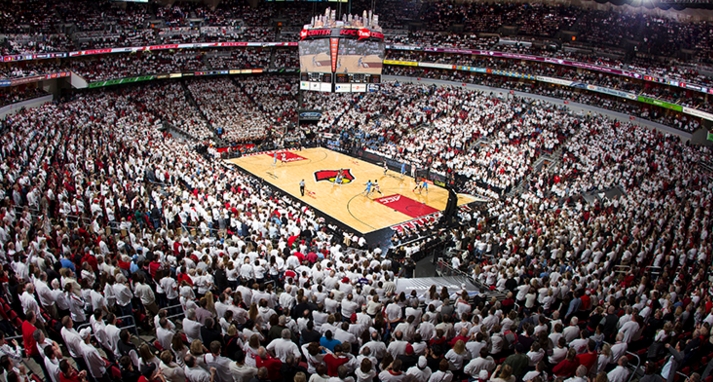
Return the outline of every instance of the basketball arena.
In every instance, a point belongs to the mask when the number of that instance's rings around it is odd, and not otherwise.
[[[541,1],[375,0],[0,0],[0,382],[713,382],[713,280],[711,270],[713,215],[713,2],[709,0],[545,0]]]

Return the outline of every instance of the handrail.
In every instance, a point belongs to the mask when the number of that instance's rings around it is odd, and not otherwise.
[[[629,358],[631,361],[631,357],[635,357],[637,361],[636,367],[634,367],[631,371],[628,379],[627,382],[631,382],[631,381],[636,374],[636,372],[639,368],[641,365],[641,360],[640,358],[637,354],[627,351],[625,353],[631,356]],[[627,367],[627,368],[631,369],[631,363],[629,363]]]
[[[125,316],[117,317],[116,320],[121,320],[129,318],[131,319],[132,323],[131,325],[123,325],[117,328],[122,329],[132,328],[137,337],[139,334],[137,329],[136,326],[134,317],[131,315],[127,315]],[[86,323],[77,327],[76,330],[79,331],[84,328],[89,327],[92,325],[90,323]],[[95,336],[95,333],[92,333],[92,336]]]
[[[631,371],[627,380],[627,382],[631,382],[634,376],[641,365],[641,360],[639,356],[638,355],[627,350],[623,353],[627,355],[628,354],[630,361],[632,357],[637,359],[637,363],[635,368],[634,366],[632,370],[632,365],[630,362],[627,367],[627,368],[631,370]],[[606,341],[601,342],[609,345],[612,346],[612,344]]]
[[[181,313],[179,313],[165,317],[170,320],[172,320],[171,319],[183,316],[185,317],[185,311],[184,313],[181,309]],[[179,306],[181,306],[180,304]]]

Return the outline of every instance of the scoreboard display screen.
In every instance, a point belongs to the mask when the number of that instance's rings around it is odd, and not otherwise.
[[[335,82],[345,84],[357,83],[380,84],[381,82],[381,75],[350,74],[340,73],[335,73]]]
[[[368,90],[377,89],[381,81],[385,47],[383,33],[362,27],[334,28],[321,23],[318,27],[306,28],[301,31],[299,45],[300,73],[300,89],[305,90],[325,92],[364,92]]]
[[[304,40],[299,43],[300,71],[304,73],[315,72],[328,73],[332,73],[330,51],[330,43],[329,39],[315,39],[313,40]]]
[[[379,42],[371,41],[361,41],[350,39],[342,39],[339,44],[337,67],[336,72],[341,73],[358,73],[381,74],[383,64],[385,47],[383,41]]]
[[[349,75],[342,73],[336,73],[335,76],[335,82],[338,83],[350,83]]]

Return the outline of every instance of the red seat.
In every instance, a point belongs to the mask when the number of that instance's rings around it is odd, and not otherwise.
[[[154,347],[159,351],[160,351],[160,352],[164,350],[160,344],[158,340],[157,340],[153,342]]]

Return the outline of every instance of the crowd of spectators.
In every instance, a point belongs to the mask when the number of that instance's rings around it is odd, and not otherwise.
[[[498,4],[439,2],[428,4],[392,0],[376,4],[375,14],[383,13],[381,19],[387,28],[405,27],[409,19],[425,21],[429,27],[406,33],[402,30],[386,34],[388,43],[453,48],[488,49],[573,60],[708,86],[713,83],[695,64],[711,63],[710,24],[701,22],[681,22],[647,14],[587,10],[569,6],[555,5],[507,3]],[[5,54],[187,42],[199,42],[224,40],[275,41],[280,31],[271,23],[275,19],[293,20],[298,27],[326,5],[260,3],[257,7],[251,7],[243,0],[223,1],[214,10],[198,3],[177,2],[170,7],[161,7],[156,4],[125,4],[114,6],[90,1],[65,2],[55,1],[20,3],[9,1],[0,13],[0,31],[8,34],[0,49]],[[645,81],[558,66],[511,60],[497,60],[448,55],[435,60],[474,65],[488,65],[507,70],[524,70],[633,92],[660,100],[708,111],[712,110],[705,97],[697,92]],[[67,60],[63,66],[80,70],[92,81],[156,73],[203,70],[207,68],[202,60],[182,51],[173,57],[158,55],[113,56],[87,60]],[[265,57],[244,57],[248,53],[233,51],[230,59],[217,55],[208,66],[217,67],[236,61],[240,69],[252,67],[254,58],[263,66]],[[578,31],[576,50],[537,39],[552,37],[560,30]],[[12,64],[20,68],[3,68],[5,78],[43,72],[44,63]],[[286,49],[274,57],[273,67],[289,67],[296,64],[296,56]],[[488,33],[505,34],[502,28],[515,27],[521,44],[513,44]],[[353,3],[356,13],[372,6],[367,0]],[[406,54],[401,51],[391,51],[391,57]],[[165,21],[154,25],[148,25],[154,19]],[[680,54],[679,49],[687,49],[687,56]],[[635,47],[631,49],[623,47],[631,42]],[[619,108],[627,108],[624,101]]]
[[[197,79],[188,83],[188,87],[199,108],[220,137],[230,142],[245,142],[266,137],[271,127],[270,123],[265,116],[258,108],[255,102],[230,78],[224,78]]]
[[[288,69],[295,68],[299,66],[299,58],[297,50],[287,49],[276,49],[274,53],[271,66],[278,69]]]
[[[424,121],[415,134],[389,135],[380,145],[406,148],[390,152],[409,162],[410,138],[428,139],[442,149],[422,154],[435,165],[457,168],[457,145],[473,133],[492,136],[501,146],[483,146],[479,151],[497,150],[518,140],[524,151],[563,145],[562,163],[553,174],[531,177],[526,192],[459,213],[461,225],[441,232],[448,250],[447,263],[482,284],[479,294],[433,286],[424,293],[399,289],[396,280],[407,275],[399,263],[358,236],[338,231],[302,203],[285,198],[261,182],[198,153],[194,145],[161,132],[162,120],[145,105],[146,98],[179,91],[172,85],[79,93],[66,100],[23,111],[3,121],[0,238],[4,284],[1,297],[17,316],[11,320],[6,307],[0,314],[0,366],[7,381],[27,381],[26,361],[39,363],[47,381],[108,381],[115,372],[126,382],[363,381],[567,381],[626,382],[638,358],[648,379],[675,381],[679,370],[692,382],[702,382],[712,345],[713,304],[709,291],[711,183],[699,162],[712,160],[710,149],[681,143],[680,139],[625,122],[600,117],[574,118],[546,104],[513,99],[504,100],[461,89],[389,84],[380,93],[310,95],[304,105],[327,110],[335,132],[355,136],[362,129],[363,144],[373,146],[388,128],[377,125],[384,113],[394,128]],[[218,121],[225,117],[205,105],[225,104],[249,113],[247,90],[262,91],[260,82],[235,86],[229,79],[193,80],[187,85],[205,112]],[[618,198],[584,201],[578,193],[615,186],[624,192]],[[123,315],[133,315],[142,332],[156,339],[153,343],[140,340],[116,320]],[[392,115],[418,110],[424,118],[416,120]],[[22,346],[5,338],[21,332]],[[504,294],[501,298],[487,297],[487,289]],[[559,134],[573,137],[558,144]]]
[[[489,75],[458,71],[426,69],[407,67],[386,66],[384,73],[415,78],[426,78],[453,81],[457,83],[471,83],[486,86],[548,96],[568,101],[576,102],[615,111],[656,122],[688,132],[696,131],[701,125],[699,118],[635,101],[624,100],[621,98],[547,83],[532,81],[522,81],[517,78]]]
[[[376,4],[375,14],[379,15],[386,28],[406,28],[409,21],[425,21],[430,31],[447,32],[453,27],[459,28],[455,34],[433,41],[434,45],[451,44],[453,39],[462,40],[457,35],[474,36],[478,33],[501,33],[501,27],[512,27],[520,38],[552,38],[560,30],[579,32],[577,42],[596,47],[621,47],[624,40],[633,42],[638,52],[673,58],[683,49],[694,51],[693,61],[711,63],[711,25],[705,22],[683,22],[643,13],[587,10],[571,6],[512,3],[489,4],[472,2],[460,4],[449,1],[441,1],[427,4],[401,1],[386,1]],[[55,0],[49,2],[7,3],[0,24],[0,31],[11,34],[22,33],[45,35],[55,34],[59,24],[74,25],[79,32],[104,32],[121,36],[116,42],[125,43],[137,36],[148,38],[150,44],[152,33],[143,34],[144,30],[153,31],[148,19],[162,20],[167,28],[164,33],[168,33],[170,28],[186,28],[190,33],[179,33],[182,42],[198,42],[210,37],[199,32],[200,26],[232,28],[223,36],[261,41],[277,38],[271,24],[275,18],[293,20],[296,28],[306,24],[312,16],[324,11],[326,5],[261,3],[258,7],[252,7],[244,0],[223,1],[214,9],[192,2],[178,2],[167,8],[153,4],[128,4],[126,8],[84,0],[70,3]],[[367,0],[353,3],[354,12],[358,14],[372,6]],[[101,39],[97,39],[97,44],[104,45]]]
[[[240,78],[239,83],[245,93],[255,104],[269,122],[274,126],[297,122],[297,113],[298,105],[297,100],[299,83],[296,76],[253,76],[255,77]]]
[[[4,41],[0,43],[0,55],[8,55],[31,54],[39,53],[62,52],[67,51],[68,43],[68,38],[62,34],[14,34],[12,35],[6,35]]]
[[[191,50],[184,51],[169,51],[141,52],[127,55],[123,54],[103,55],[70,61],[70,68],[78,74],[90,82],[109,80],[151,74],[177,73],[198,71],[207,69],[204,60],[204,55],[201,51]]]
[[[11,90],[0,92],[0,107],[24,101],[31,99],[48,95],[50,94],[46,92],[40,88],[29,86],[31,87],[16,88],[12,88]]]
[[[0,79],[7,79],[27,77],[58,72],[62,70],[62,65],[58,62],[51,60],[41,61],[37,63],[28,63],[22,62],[15,65],[0,64]]]
[[[208,140],[214,136],[213,130],[203,117],[198,109],[191,104],[183,87],[179,82],[172,82],[170,83],[164,83],[148,84],[144,86],[134,88],[127,92],[126,96],[138,104],[139,109],[149,111],[166,123],[170,123],[171,127],[199,141],[204,142]]]
[[[266,49],[258,48],[256,49],[239,49],[214,52],[206,56],[208,66],[212,69],[251,69],[268,68],[271,59],[272,49]]]
[[[574,81],[628,92],[706,111],[713,111],[713,107],[706,101],[706,94],[681,88],[602,72],[582,70],[575,67],[530,61],[499,58],[485,56],[433,53],[412,51],[390,50],[387,55],[387,59],[404,61],[432,62],[516,72],[521,74],[545,76]]]

